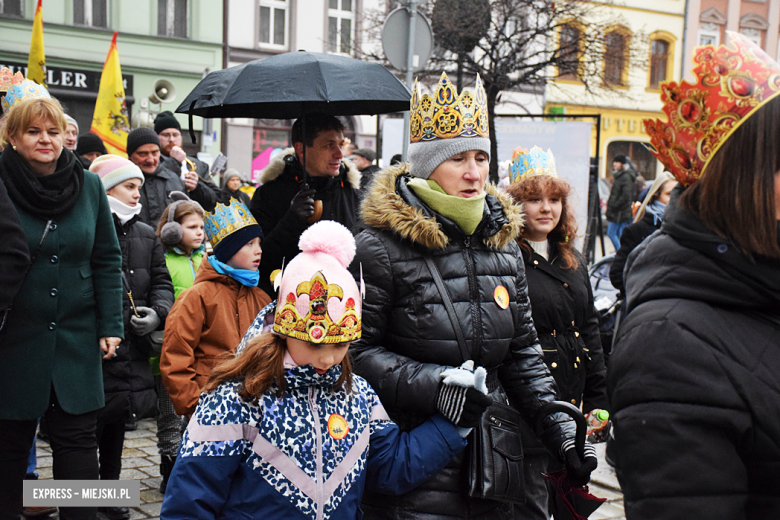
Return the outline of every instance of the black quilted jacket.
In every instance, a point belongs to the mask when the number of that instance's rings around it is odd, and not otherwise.
[[[629,256],[626,282],[629,314],[621,324],[610,360],[608,388],[615,426],[617,473],[625,498],[627,517],[633,520],[699,519],[760,520],[776,519],[780,514],[779,478],[780,457],[780,261],[773,259],[748,260],[733,244],[710,231],[697,216],[675,206],[676,188],[661,228]]]
[[[380,397],[391,418],[407,431],[437,412],[435,404],[441,372],[464,361],[442,300],[423,259],[424,254],[432,255],[452,300],[474,361],[489,370],[489,390],[501,387],[530,423],[541,405],[556,398],[555,384],[546,367],[531,318],[523,262],[515,240],[522,224],[521,210],[508,196],[489,186],[483,220],[472,237],[464,236],[455,223],[433,212],[408,189],[404,168],[400,166],[379,172],[360,209],[366,229],[357,236],[357,255],[350,268],[359,281],[361,265],[366,288],[362,338],[351,346],[355,371],[368,380]],[[363,508],[367,518],[510,518],[511,507],[495,502],[468,498],[465,487],[467,462],[461,454],[440,473],[414,491],[396,498],[365,493]],[[558,417],[549,417],[542,440],[555,453],[566,436],[572,434],[571,424]],[[493,291],[501,285],[509,292],[509,304],[506,310],[497,304]]]

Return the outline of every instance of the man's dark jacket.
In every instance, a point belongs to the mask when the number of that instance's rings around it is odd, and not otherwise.
[[[637,175],[636,171],[629,165],[628,168],[614,172],[613,184],[607,204],[606,217],[609,222],[620,223],[632,220],[632,205],[635,195],[635,183]]]
[[[629,256],[627,281],[628,315],[621,324],[610,360],[608,387],[615,428],[617,473],[625,499],[627,517],[636,520],[659,520],[693,518],[719,518],[733,520],[776,520],[780,507],[778,477],[780,466],[780,311],[780,261],[774,259],[749,260],[733,243],[711,232],[697,216],[675,205],[675,189],[660,231],[645,241]]]
[[[207,188],[212,191],[215,195],[213,204],[209,202],[211,198],[205,191],[203,195],[197,195],[203,198],[206,203],[198,201],[203,207],[205,211],[210,212],[214,210],[216,203],[221,202],[220,190],[213,181],[211,174],[209,165],[192,156],[186,156],[196,165],[195,172],[199,175],[198,186],[195,191]],[[180,173],[182,164],[172,157],[161,155],[160,162],[163,166],[172,171]],[[194,198],[191,192],[189,197]]]
[[[310,225],[300,220],[290,209],[291,202],[295,195],[301,191],[304,180],[303,171],[299,161],[291,147],[274,158],[261,174],[261,185],[254,194],[250,209],[264,233],[262,244],[263,252],[260,269],[260,287],[270,295],[275,293],[269,279],[270,274],[299,253],[298,242],[301,233]],[[308,177],[309,187],[316,190],[314,198],[322,201],[323,209],[321,220],[335,220],[351,230],[356,223],[360,196],[360,173],[352,163],[342,162],[339,174],[335,177]]]
[[[366,229],[356,237],[357,254],[349,269],[359,283],[361,266],[366,288],[362,319],[362,337],[350,346],[354,369],[372,385],[391,418],[406,432],[437,413],[436,401],[442,372],[465,361],[441,297],[422,255],[432,256],[451,298],[471,356],[477,365],[488,369],[488,388],[498,400],[506,396],[530,424],[543,403],[556,399],[555,383],[545,363],[531,316],[524,266],[516,240],[522,225],[522,212],[506,194],[489,185],[482,221],[473,235],[467,237],[454,222],[434,212],[407,187],[406,165],[398,165],[378,173],[360,208]],[[368,519],[421,519],[510,518],[511,506],[494,501],[469,498],[465,488],[468,458],[461,454],[429,481],[407,494],[395,498],[366,491],[362,507]],[[551,415],[546,421],[542,439],[551,451],[557,452],[565,438],[573,435],[572,423]],[[508,296],[505,308],[496,301],[495,290],[503,286]]]
[[[139,216],[141,221],[155,228],[165,208],[172,202],[169,196],[171,191],[180,191],[188,195],[193,200],[199,203],[207,211],[213,211],[217,201],[217,194],[200,180],[194,191],[189,192],[179,174],[166,168],[161,162],[153,174],[143,172],[145,180],[140,190],[142,210]]]

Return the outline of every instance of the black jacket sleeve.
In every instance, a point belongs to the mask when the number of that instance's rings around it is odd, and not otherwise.
[[[542,349],[533,323],[530,299],[528,293],[523,256],[517,252],[517,269],[518,275],[515,283],[516,287],[518,312],[515,327],[515,336],[512,341],[509,356],[499,369],[499,378],[510,399],[510,403],[520,411],[529,425],[534,425],[537,413],[543,405],[557,399],[557,386],[544,361]],[[559,457],[561,444],[568,438],[574,438],[575,425],[568,416],[559,413],[550,415],[544,420],[542,433],[540,438],[550,452]]]
[[[588,300],[589,304],[585,312],[585,318],[581,330],[588,357],[586,361],[586,378],[583,396],[583,412],[587,413],[596,408],[609,409],[609,404],[607,396],[606,377],[606,370],[600,334],[598,313],[593,305],[593,294],[584,259],[579,258],[578,274],[587,288]]]
[[[637,222],[626,227],[623,232],[620,239],[620,248],[616,253],[610,267],[609,276],[613,287],[621,292],[621,295],[625,295],[625,291],[623,275],[626,261],[628,256],[633,250],[645,237],[637,226],[641,223]]]
[[[436,413],[436,399],[442,372],[451,367],[429,363],[422,363],[388,350],[385,346],[385,337],[389,317],[395,301],[394,281],[388,251],[379,237],[365,230],[356,237],[357,255],[349,268],[359,285],[361,264],[366,290],[366,297],[363,302],[362,337],[351,345],[350,349],[356,373],[373,375],[369,379],[384,405],[390,409],[401,408],[408,412],[431,416]]]
[[[163,247],[159,240],[154,240],[151,253],[149,293],[147,299],[151,308],[153,308],[160,318],[163,324],[174,302],[174,293],[172,281],[168,270],[166,264]]]
[[[0,180],[0,215],[4,216],[0,220],[0,312],[8,309],[25,279],[24,275],[30,262],[30,254],[25,234],[22,227],[16,210],[3,183]]]

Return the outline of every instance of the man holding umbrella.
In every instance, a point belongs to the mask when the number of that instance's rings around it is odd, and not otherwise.
[[[254,193],[250,209],[265,234],[260,271],[260,287],[270,294],[274,293],[269,277],[271,272],[282,267],[282,262],[289,262],[298,252],[298,240],[302,232],[319,219],[336,221],[351,229],[357,220],[361,174],[354,165],[343,161],[344,126],[336,117],[319,113],[311,113],[306,116],[305,135],[301,118],[292,126],[291,139],[293,147],[276,156],[261,174],[261,187]],[[306,175],[302,166],[305,146]]]

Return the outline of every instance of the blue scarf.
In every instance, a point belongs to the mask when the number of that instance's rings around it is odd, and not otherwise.
[[[218,260],[215,255],[210,255],[207,260],[218,273],[229,276],[245,286],[252,287],[256,287],[259,282],[259,271],[252,270],[238,269],[232,267]]]
[[[653,215],[654,221],[654,225],[658,225],[663,219],[663,217],[667,205],[657,200],[646,206],[646,211]]]

